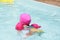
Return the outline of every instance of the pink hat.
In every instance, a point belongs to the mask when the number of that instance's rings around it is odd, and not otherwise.
[[[20,18],[20,22],[24,24],[29,25],[31,21],[31,16],[29,14],[25,13],[21,14]]]
[[[39,29],[37,28],[41,28],[42,27],[37,24],[33,24],[30,26],[34,26],[32,27]]]

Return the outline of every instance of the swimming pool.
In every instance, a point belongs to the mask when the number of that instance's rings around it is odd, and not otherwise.
[[[60,7],[55,6],[46,4],[39,2],[38,2],[31,0],[15,0],[13,5],[8,5],[0,4],[0,40],[22,40],[20,39],[25,40],[60,40],[60,31],[59,33],[60,29]],[[22,36],[24,33],[21,35],[17,35],[15,28],[16,23],[19,21],[19,17],[21,13],[29,13],[30,14],[32,18],[32,22],[30,23],[37,23],[42,26],[42,29],[46,32],[40,36],[38,36],[34,35],[26,39],[23,39]]]

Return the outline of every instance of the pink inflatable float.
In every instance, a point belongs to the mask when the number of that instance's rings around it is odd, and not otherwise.
[[[36,28],[37,29],[42,27],[37,24],[32,24],[30,25],[34,27],[32,28]]]

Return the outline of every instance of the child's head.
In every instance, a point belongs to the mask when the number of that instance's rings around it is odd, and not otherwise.
[[[31,21],[31,16],[29,14],[25,13],[24,13],[20,15],[20,22],[26,25],[29,25]]]

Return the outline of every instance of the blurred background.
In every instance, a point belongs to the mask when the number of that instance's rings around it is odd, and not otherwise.
[[[35,0],[37,1],[46,3],[54,5],[60,6],[60,0]]]

